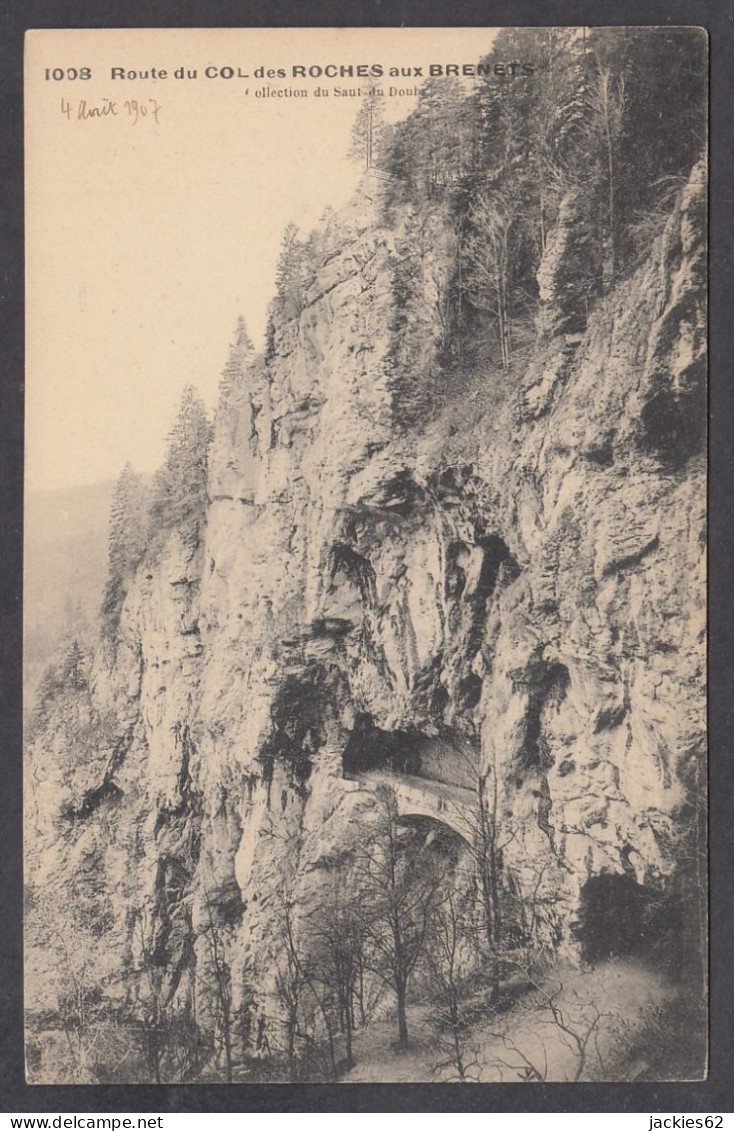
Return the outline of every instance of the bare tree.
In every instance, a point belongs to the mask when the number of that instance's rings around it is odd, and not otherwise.
[[[290,904],[284,900],[283,911],[279,933],[280,952],[275,959],[275,992],[283,1017],[283,1024],[285,1032],[285,1049],[289,1075],[292,1080],[297,1079],[297,1044],[299,1033],[299,1021],[305,982],[297,955],[293,930]]]
[[[232,978],[231,967],[227,957],[226,941],[223,932],[214,921],[211,900],[207,891],[206,902],[208,921],[202,933],[208,954],[215,1005],[216,1026],[220,1035],[221,1047],[224,1053],[225,1077],[227,1083],[233,1083],[233,1031]]]
[[[530,992],[524,1010],[518,1015],[517,1010],[504,1017],[496,1016],[503,1026],[492,1034],[512,1057],[495,1056],[496,1063],[512,1069],[522,1079],[528,1081],[542,1081],[548,1078],[548,1048],[553,1043],[559,1043],[572,1054],[571,1080],[578,1083],[587,1071],[592,1053],[599,1059],[597,1040],[600,1026],[607,1016],[594,1001],[584,1001],[566,990],[564,983],[558,978],[539,978],[525,965],[515,963],[516,970],[523,978]],[[518,1017],[532,1021],[527,1028],[527,1035],[523,1036]],[[549,1037],[543,1038],[543,1029],[549,1030]]]
[[[162,971],[154,962],[152,949],[148,942],[145,915],[142,910],[135,914],[134,929],[137,937],[143,986],[141,1022],[143,1033],[145,1058],[154,1080],[159,1085],[162,1081],[162,1067],[166,1041],[165,1032],[166,1028],[165,1005],[162,983]]]
[[[371,833],[360,847],[357,862],[357,878],[361,924],[367,946],[368,961],[375,974],[394,990],[396,1001],[399,1048],[405,1050],[409,1042],[406,1008],[409,981],[424,950],[439,883],[437,873],[426,859],[408,852],[408,843],[402,833],[394,790],[380,785],[377,792],[377,819]]]
[[[559,901],[558,889],[554,888],[549,897],[548,882],[557,865],[554,860],[548,859],[541,862],[531,871],[529,879],[521,878],[517,871],[513,871],[509,878],[514,897],[513,904],[517,910],[522,944],[527,962],[531,963],[531,957],[542,957],[548,948],[548,934],[552,934],[553,908]],[[545,926],[545,936],[541,930]]]
[[[202,1052],[206,1046],[199,1029],[191,999],[181,1007],[174,1009],[169,1007],[166,1011],[164,1033],[165,1042],[164,1047],[168,1078],[187,1083],[198,1076],[203,1065]],[[206,1054],[211,1055],[210,1046]]]
[[[509,368],[513,345],[512,334],[511,283],[511,238],[517,219],[518,205],[516,200],[508,195],[497,192],[486,191],[477,198],[472,211],[472,233],[465,242],[465,259],[464,288],[473,306],[490,311],[496,318],[502,368]]]
[[[315,980],[321,987],[320,996],[326,1000],[328,986],[336,999],[339,1030],[345,1037],[345,1069],[354,1067],[353,1036],[360,1007],[361,1022],[365,1022],[364,979],[364,955],[365,941],[361,918],[356,907],[354,894],[349,885],[347,874],[341,867],[332,876],[318,910],[309,927],[309,940],[316,967]]]
[[[591,113],[592,131],[596,134],[603,153],[604,178],[606,191],[606,224],[603,230],[605,277],[606,289],[614,283],[617,270],[617,222],[615,196],[617,171],[616,166],[616,153],[623,125],[626,101],[624,76],[614,76],[610,67],[603,65],[597,57],[596,77],[589,90],[589,101]]]
[[[286,1056],[291,1079],[297,1079],[299,1072],[299,1045],[304,1047],[313,1056],[318,1056],[320,1035],[325,1038],[326,1061],[325,1070],[328,1077],[334,1079],[337,1074],[336,1047],[335,1040],[337,1025],[335,1018],[333,986],[320,983],[312,956],[307,952],[305,940],[299,937],[294,923],[293,902],[290,896],[283,894],[281,920],[278,940],[280,953],[276,958],[276,994],[283,1012],[286,1037]]]
[[[476,1079],[477,1055],[470,1040],[471,1019],[465,1003],[461,972],[461,951],[467,940],[469,911],[465,901],[450,888],[444,898],[437,902],[433,910],[430,937],[427,952],[427,963],[432,994],[432,1018],[436,1031],[436,1045],[442,1057],[432,1065],[432,1072],[442,1078],[455,1079],[464,1082]]]
[[[91,996],[87,983],[85,966],[77,961],[72,955],[61,930],[54,928],[51,933],[56,937],[63,954],[63,967],[71,989],[60,999],[60,1010],[65,1038],[76,1074],[83,1083],[94,1077],[96,1036],[91,1020]]]
[[[25,892],[25,925],[27,946],[42,946],[48,962],[53,965],[57,1020],[66,1046],[66,1057],[61,1049],[54,1045],[53,1060],[48,1066],[60,1082],[72,1080],[86,1084],[118,1080],[122,1065],[139,1060],[139,1025],[129,1023],[118,1006],[107,998],[96,976],[100,939],[90,928],[89,909],[79,900],[77,888],[66,889],[67,900],[59,898],[61,889],[46,890],[39,889],[29,880]],[[34,1028],[32,1014],[27,1021],[29,1041]],[[46,1009],[54,1009],[53,996],[44,1003]]]
[[[481,915],[482,931],[491,962],[492,1000],[499,998],[501,975],[501,954],[504,935],[502,885],[503,852],[516,836],[517,830],[510,822],[501,820],[500,788],[496,760],[484,767],[467,754],[463,762],[470,776],[473,799],[471,806],[457,809],[456,824],[463,832],[474,865]]]

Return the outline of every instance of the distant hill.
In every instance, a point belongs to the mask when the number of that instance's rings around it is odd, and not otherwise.
[[[63,635],[69,632],[87,637],[96,633],[96,620],[106,575],[108,524],[114,481],[79,487],[27,492],[25,503],[24,564],[24,667],[26,708],[31,705],[40,676]]]

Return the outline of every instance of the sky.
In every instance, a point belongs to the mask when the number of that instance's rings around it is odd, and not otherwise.
[[[346,202],[359,181],[360,167],[347,156],[359,98],[336,96],[336,89],[367,89],[371,80],[355,77],[293,78],[291,66],[368,65],[428,68],[431,63],[475,63],[489,48],[495,33],[486,29],[164,29],[34,31],[26,38],[26,489],[80,486],[114,478],[129,459],[139,471],[150,472],[160,464],[183,387],[192,382],[212,410],[237,318],[244,315],[252,340],[261,345],[283,229],[293,221],[306,235],[329,205],[337,208]],[[421,77],[381,78],[388,121],[406,116],[417,102],[413,94],[388,96],[390,86],[413,92]],[[124,71],[167,70],[167,78],[112,78],[113,68]],[[287,78],[256,78],[260,68],[287,70]],[[276,97],[273,90],[308,89],[306,98]],[[180,67],[197,71],[197,79],[173,77]],[[232,78],[219,77],[227,66],[235,72]],[[206,78],[205,68],[216,68],[216,77]],[[329,96],[314,96],[318,86]]]

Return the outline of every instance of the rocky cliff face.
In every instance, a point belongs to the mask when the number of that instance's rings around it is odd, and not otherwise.
[[[76,725],[89,741],[69,751],[60,719],[29,755],[30,877],[59,901],[81,887],[101,943],[93,978],[122,1006],[135,991],[125,975],[148,947],[168,1002],[187,994],[206,959],[202,925],[213,918],[230,939],[235,1004],[255,981],[259,1010],[266,1015],[277,952],[278,892],[286,891],[303,916],[316,906],[326,866],[347,849],[373,808],[376,781],[392,781],[404,816],[425,816],[466,836],[474,780],[491,781],[498,825],[504,830],[503,871],[517,887],[535,891],[549,944],[582,955],[590,879],[616,876],[644,892],[672,892],[683,868],[678,848],[694,818],[690,802],[704,776],[704,312],[703,308],[705,175],[697,168],[645,263],[601,302],[582,331],[553,316],[567,242],[560,231],[549,240],[541,271],[542,332],[508,395],[487,403],[481,394],[414,428],[401,425],[394,344],[396,234],[374,222],[363,196],[340,218],[296,316],[275,321],[269,349],[218,417],[210,457],[206,537],[195,549],[173,534],[155,567],[141,566],[128,591],[116,647],[100,653]],[[30,1009],[48,1009],[53,993],[48,939],[31,954]],[[427,315],[423,346],[429,358],[440,329]],[[439,239],[421,287],[442,253]]]

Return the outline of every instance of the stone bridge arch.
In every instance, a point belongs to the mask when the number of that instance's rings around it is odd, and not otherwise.
[[[388,786],[395,795],[399,818],[407,820],[422,818],[431,820],[447,827],[469,844],[474,823],[474,815],[476,807],[476,798],[471,790],[426,779],[414,775],[376,771],[371,771],[359,775],[357,779],[362,788],[374,790],[381,786]]]

